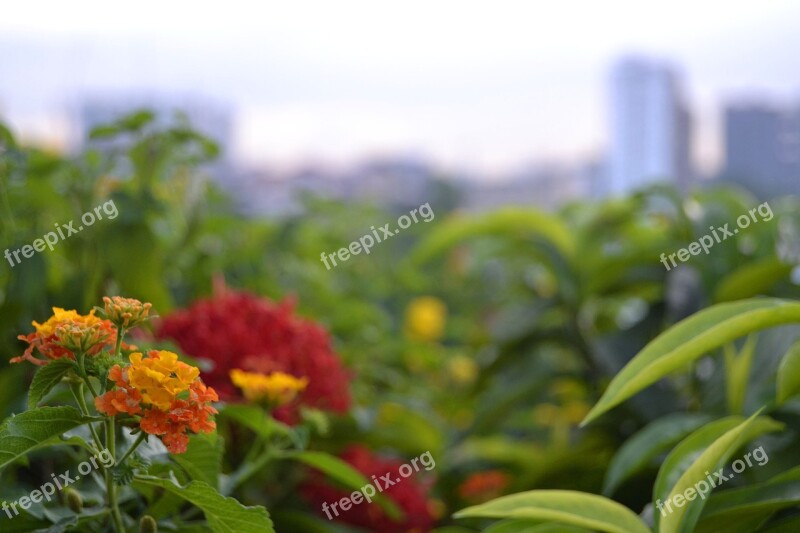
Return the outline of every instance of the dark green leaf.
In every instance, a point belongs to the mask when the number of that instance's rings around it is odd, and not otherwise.
[[[207,484],[201,481],[193,481],[184,486],[180,485],[172,480],[146,476],[137,476],[136,480],[140,483],[160,487],[182,498],[202,510],[210,526],[215,533],[237,533],[241,532],[256,533],[274,533],[273,525],[265,508],[260,506],[248,507],[243,505],[233,498],[223,496]]]
[[[66,358],[62,358],[53,361],[37,370],[31,384],[28,395],[28,409],[36,408],[38,404],[50,391],[54,386],[58,384],[69,371],[76,368],[76,364],[71,360]]]

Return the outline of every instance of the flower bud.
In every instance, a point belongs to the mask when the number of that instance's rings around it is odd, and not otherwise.
[[[66,488],[65,493],[67,507],[75,513],[80,514],[83,509],[83,501],[81,495],[76,491],[70,488]]]
[[[141,519],[139,525],[139,533],[157,533],[158,529],[157,522],[152,516],[148,515],[144,515]]]
[[[150,303],[143,303],[139,300],[117,296],[111,297],[103,297],[105,317],[119,327],[123,327],[127,329],[131,328],[145,321],[149,318],[149,314],[152,304]]]
[[[57,344],[73,352],[81,352],[86,353],[96,346],[102,344],[106,343],[109,336],[108,330],[104,329],[101,323],[88,324],[78,323],[69,323],[60,325],[55,328],[55,333],[57,340]]]

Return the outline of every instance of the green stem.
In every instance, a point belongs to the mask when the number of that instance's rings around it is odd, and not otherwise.
[[[135,441],[131,446],[126,452],[117,462],[119,464],[123,463],[133,452],[146,438],[147,434],[141,431],[140,433]]]
[[[116,487],[110,469],[106,467],[105,472],[105,477],[108,500],[108,504],[110,508],[115,528],[118,533],[125,533],[124,523],[118,506]],[[115,434],[115,423],[113,418],[107,418],[105,421],[106,448],[112,457],[116,457]]]
[[[84,359],[85,361],[85,352],[78,352],[76,359],[78,363],[80,375],[83,380],[86,384],[91,393],[95,398],[98,396],[93,386],[90,381],[87,372],[86,374]]]
[[[121,326],[118,327],[115,349],[114,353],[115,357],[119,357],[121,353],[121,345],[125,332],[125,328]]]
[[[263,445],[266,441],[266,438],[262,435],[257,435],[255,440],[244,459],[243,464],[246,464],[250,462],[260,455],[259,451]]]
[[[81,411],[84,416],[91,416],[86,403],[83,388],[84,384],[83,380],[75,386],[70,386],[70,389]],[[102,444],[99,436],[92,423],[87,423],[98,451],[102,450]]]
[[[276,454],[265,449],[258,458],[247,464],[233,476],[230,491],[232,492],[248,479],[261,470],[273,459],[276,458]]]

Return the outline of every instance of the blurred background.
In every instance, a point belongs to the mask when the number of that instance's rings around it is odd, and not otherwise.
[[[725,380],[722,358],[713,354],[663,380],[586,428],[578,425],[613,376],[651,340],[683,318],[711,305],[763,295],[800,299],[800,2],[454,2],[223,2],[45,2],[33,0],[0,9],[0,251],[15,250],[112,199],[119,213],[12,266],[0,265],[0,361],[21,354],[32,321],[46,321],[53,305],[85,312],[115,293],[150,302],[165,324],[187,323],[177,334],[156,320],[136,343],[149,347],[174,342],[202,366],[204,380],[231,389],[226,370],[252,354],[269,362],[276,351],[326,394],[299,399],[303,407],[329,409],[309,430],[304,446],[337,454],[371,475],[389,470],[383,462],[362,461],[364,452],[404,461],[430,450],[438,465],[430,477],[401,485],[416,496],[398,496],[411,521],[391,529],[373,505],[353,513],[367,530],[425,531],[454,524],[453,511],[503,495],[543,487],[605,493],[645,516],[652,486],[667,450],[689,431],[726,414],[751,413],[774,396],[776,368],[799,328],[774,328],[748,343],[736,396]],[[329,532],[313,498],[325,493],[303,487],[308,473],[283,465],[259,473],[233,494],[246,504],[265,504],[282,531],[304,530],[309,520]],[[427,202],[435,216],[328,270],[320,259]],[[668,272],[659,260],[768,201],[770,216]],[[608,467],[626,440],[657,418],[664,446],[623,474]],[[23,411],[33,365],[0,363],[0,415]],[[759,482],[794,465],[800,433],[793,429],[769,446],[770,465],[746,475]],[[251,435],[234,430],[227,433],[223,472],[240,463]],[[273,326],[254,331],[240,300],[263,313]],[[27,468],[15,465],[11,481],[39,486]],[[0,497],[17,498],[21,488],[2,484]],[[320,362],[337,360],[336,374]]]
[[[678,2],[656,7],[628,1],[558,3],[507,2],[498,7],[476,2],[410,2],[396,7],[356,1],[253,5],[242,1],[228,2],[222,11],[191,3],[144,2],[125,12],[112,11],[102,2],[81,1],[69,4],[34,1],[5,10],[0,21],[0,115],[23,140],[70,154],[82,149],[91,128],[140,107],[156,110],[164,121],[176,110],[184,111],[194,126],[223,146],[213,175],[247,212],[274,215],[297,211],[296,193],[306,190],[345,200],[366,197],[378,203],[423,204],[432,180],[441,180],[459,190],[459,205],[474,210],[512,203],[554,207],[569,199],[623,194],[655,180],[671,181],[682,188],[730,179],[764,196],[798,191],[800,159],[800,77],[793,51],[800,49],[800,3],[778,0],[764,5]]]

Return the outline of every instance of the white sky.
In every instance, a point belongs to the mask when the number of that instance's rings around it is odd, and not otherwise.
[[[379,152],[417,153],[442,163],[498,172],[535,159],[584,157],[600,152],[605,144],[606,81],[609,64],[623,52],[638,51],[672,59],[681,67],[698,128],[697,157],[708,168],[719,158],[719,103],[731,95],[754,92],[786,99],[800,97],[800,1],[739,2],[545,1],[459,1],[441,0],[390,2],[344,0],[275,2],[229,0],[211,3],[143,0],[125,3],[73,0],[69,2],[28,0],[6,4],[0,13],[0,110],[25,136],[58,139],[67,133],[65,109],[85,93],[136,92],[196,93],[231,105],[235,112],[237,155],[254,162],[297,163],[309,158],[340,162]]]

